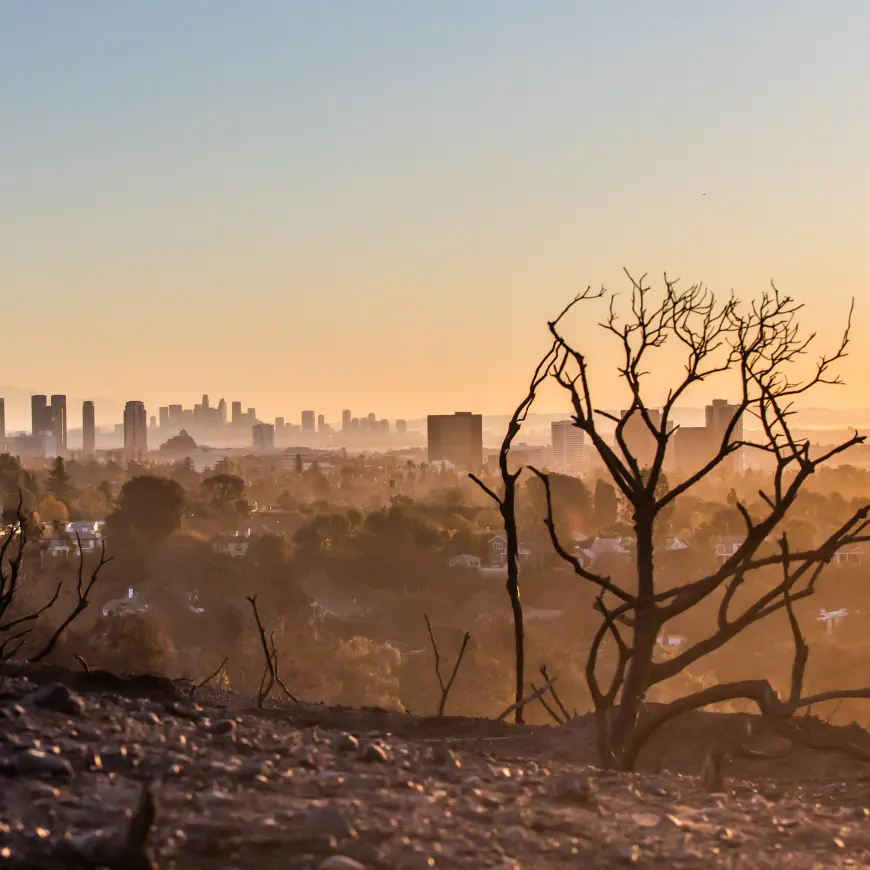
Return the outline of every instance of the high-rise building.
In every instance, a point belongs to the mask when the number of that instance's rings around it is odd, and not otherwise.
[[[227,404],[225,399],[221,398],[218,404],[217,410],[218,416],[218,421],[221,426],[226,426],[227,422]]]
[[[159,409],[159,425],[162,431],[168,429],[170,417],[169,416],[169,406],[161,406]]]
[[[209,409],[210,407],[208,394],[203,394],[202,399],[202,405],[204,409]]]
[[[54,440],[57,453],[60,454],[65,452],[67,447],[67,401],[65,395],[57,394],[51,396],[50,406],[48,411],[51,421],[51,430]]]
[[[705,408],[705,421],[714,443],[714,450],[719,451],[729,426],[734,423],[728,443],[742,441],[744,436],[744,427],[739,405],[734,405],[723,399],[713,399],[712,403]],[[734,471],[743,470],[743,449],[741,448],[730,455],[723,464],[724,468]]]
[[[124,413],[124,450],[128,458],[137,458],[147,453],[147,415],[144,403],[140,401],[128,401],[125,406]]]
[[[34,436],[52,432],[53,425],[47,397],[47,395],[31,395],[32,427],[32,433]]]
[[[403,419],[397,419],[395,422],[395,432],[398,434],[406,434],[408,430],[407,420]]]
[[[5,406],[5,399],[0,397],[0,440],[5,440],[6,436]]]
[[[157,418],[155,415],[151,415],[149,419],[149,426],[151,430],[157,430]]]
[[[342,430],[347,431],[350,429],[352,417],[352,413],[351,410],[345,409],[342,413]]]
[[[429,415],[427,419],[428,445],[428,457],[430,462],[446,461],[451,463],[461,470],[476,470],[480,468],[483,460],[482,437],[482,415],[469,412],[456,412],[452,415]]]
[[[301,416],[301,424],[303,433],[315,433],[315,412],[312,410],[303,410]]]
[[[674,433],[674,446],[677,467],[684,473],[688,474],[698,471],[714,458],[721,449],[728,427],[739,411],[739,406],[730,404],[724,399],[716,399],[705,408],[705,427],[695,427],[682,426]],[[743,469],[743,450],[739,449],[728,456],[719,466],[721,470],[734,473]],[[737,419],[731,434],[730,443],[743,440],[743,419]]]
[[[390,431],[390,425],[389,420],[383,419],[378,421],[377,427],[379,434],[388,435]]]
[[[85,454],[90,455],[94,454],[95,450],[96,431],[95,424],[95,410],[93,401],[87,400],[83,402],[82,410],[83,432],[83,450]]]
[[[317,429],[318,433],[323,434],[325,431],[326,422],[325,424],[325,414],[320,414],[317,418]]]
[[[281,417],[276,417],[274,425],[276,433],[283,433],[285,426],[285,418]]]
[[[572,420],[551,422],[551,439],[554,468],[559,471],[564,471],[576,473],[582,469],[585,451],[585,433],[575,425]]]
[[[651,468],[654,461],[658,446],[658,440],[651,430],[640,411],[634,410],[628,418],[623,430],[623,437],[629,452],[636,460],[641,470]],[[648,415],[651,422],[656,429],[661,429],[661,411],[656,409],[648,409]],[[622,411],[623,418],[629,411]],[[617,450],[621,449],[617,444]]]
[[[240,401],[233,401],[231,408],[231,422],[234,427],[241,425],[243,421],[242,404]]]
[[[275,428],[272,424],[262,423],[255,423],[252,427],[252,445],[254,449],[272,449],[275,445]]]

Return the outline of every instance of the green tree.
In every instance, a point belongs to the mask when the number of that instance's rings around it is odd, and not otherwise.
[[[180,528],[187,503],[185,490],[174,480],[150,475],[136,477],[124,484],[119,495],[117,509],[107,518],[107,536],[125,543],[158,543]]]
[[[72,494],[72,487],[70,483],[70,476],[66,469],[64,458],[59,456],[55,458],[48,476],[46,487],[48,491],[57,499],[64,502],[68,502]]]
[[[614,487],[603,479],[598,479],[594,491],[594,516],[598,531],[601,531],[611,526],[616,522],[618,514],[618,502]]]

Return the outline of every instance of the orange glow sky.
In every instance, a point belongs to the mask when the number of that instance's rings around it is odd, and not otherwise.
[[[191,405],[204,391],[297,421],[300,408],[315,408],[334,420],[344,406],[392,417],[465,409],[497,414],[513,406],[547,340],[545,321],[586,284],[624,285],[621,267],[752,294],[771,280],[807,303],[807,322],[830,341],[857,296],[856,342],[844,371],[850,387],[818,396],[831,407],[867,404],[870,313],[867,231],[870,226],[870,51],[870,6],[861,0],[705,3],[488,0],[420,4],[385,0],[340,4],[261,0],[255,3],[85,3],[9,3],[0,8],[0,285],[6,305],[3,383],[49,392],[144,399],[152,412],[172,400]],[[594,357],[602,337],[577,318],[574,333]]]

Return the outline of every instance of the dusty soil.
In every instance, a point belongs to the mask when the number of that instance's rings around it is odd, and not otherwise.
[[[0,666],[0,869],[82,867],[147,868],[318,868],[322,870],[450,868],[765,867],[813,868],[870,866],[870,766],[829,753],[793,750],[778,758],[736,759],[722,789],[714,794],[696,776],[711,744],[744,726],[744,717],[697,713],[667,727],[642,758],[645,772],[621,775],[596,769],[591,724],[583,719],[560,728],[525,728],[483,720],[418,718],[375,710],[354,710],[272,702],[261,712],[247,699],[200,689],[193,700],[180,686],[159,678],[122,679],[100,672],[84,675],[52,668]],[[869,734],[854,727],[837,731],[854,743],[870,746]],[[813,722],[819,733],[836,728]],[[151,826],[150,795],[156,810]]]

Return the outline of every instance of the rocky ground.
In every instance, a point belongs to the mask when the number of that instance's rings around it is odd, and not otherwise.
[[[201,690],[192,699],[186,690],[158,677],[123,680],[101,672],[75,675],[56,668],[0,667],[0,868],[108,867],[123,870],[157,866],[182,870],[225,868],[349,870],[356,868],[423,868],[768,867],[813,868],[870,866],[870,768],[828,753],[790,753],[778,759],[742,761],[732,766],[722,790],[711,792],[696,775],[712,736],[735,726],[728,717],[698,714],[663,734],[644,759],[645,773],[617,774],[594,769],[591,732],[586,721],[559,728],[522,728],[477,720],[421,719],[378,711],[356,711],[275,702],[261,712],[243,698]],[[855,729],[849,739],[870,740]]]

